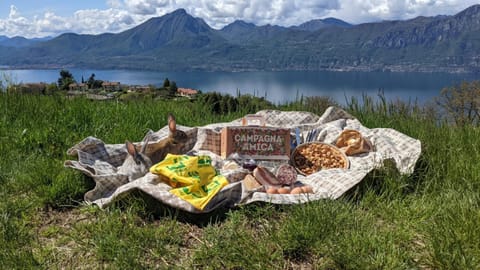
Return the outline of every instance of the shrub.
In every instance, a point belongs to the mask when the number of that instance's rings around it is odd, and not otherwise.
[[[435,100],[439,106],[443,111],[443,115],[447,120],[449,122],[453,123],[458,126],[473,125],[478,125],[480,118],[480,81],[464,82],[460,83],[460,84],[445,88],[441,90],[440,96]]]

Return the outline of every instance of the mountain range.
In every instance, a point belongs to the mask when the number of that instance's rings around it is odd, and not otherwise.
[[[84,35],[68,33],[52,38],[30,40],[19,37],[11,38],[0,36],[0,65],[16,68],[68,68],[73,67],[99,69],[141,69],[171,71],[190,71],[194,70],[215,71],[286,70],[334,70],[444,72],[480,72],[480,5],[474,5],[452,16],[419,17],[408,20],[386,21],[353,25],[335,18],[313,20],[297,26],[285,27],[274,25],[259,26],[242,21],[236,21],[218,30],[212,28],[202,19],[191,16],[183,8],[160,17],[153,18],[128,30],[116,34]]]
[[[30,46],[36,43],[49,40],[53,38],[51,37],[37,38],[28,39],[24,37],[18,36],[17,36],[10,38],[6,36],[0,35],[0,46],[9,47],[25,47]]]

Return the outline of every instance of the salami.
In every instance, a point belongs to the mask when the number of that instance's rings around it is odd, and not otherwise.
[[[297,179],[297,173],[296,169],[292,166],[288,164],[283,164],[278,167],[276,174],[276,177],[281,184],[284,185],[292,185]]]
[[[279,187],[283,184],[278,181],[278,180],[275,175],[266,168],[265,168],[261,166],[258,166],[254,169],[253,174],[254,176],[257,180],[259,182],[263,185],[267,187]]]

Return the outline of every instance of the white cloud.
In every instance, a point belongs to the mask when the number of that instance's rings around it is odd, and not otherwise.
[[[92,34],[98,34],[108,32],[118,32],[134,26],[138,22],[125,10],[111,8],[104,10],[92,9],[78,10],[70,17],[65,17],[57,15],[53,12],[49,11],[45,12],[42,16],[35,16],[30,19],[22,16],[15,6],[12,5],[8,19],[0,19],[0,30],[8,36],[14,36],[19,35],[31,38],[31,37],[54,36],[62,33],[69,32]]]
[[[156,14],[158,9],[164,7],[168,6],[172,3],[171,2],[170,0],[126,0],[124,1],[129,11],[133,12],[135,14],[145,15],[149,15]]]
[[[135,25],[135,21],[132,16],[130,16],[128,12],[124,10],[111,9],[103,10],[92,9],[90,10],[80,10],[74,13],[73,19],[76,23],[75,29],[76,27],[77,31],[75,32],[80,32],[96,34],[107,32],[117,32],[125,29],[134,25]]]
[[[478,4],[478,0],[400,0],[396,1],[386,0],[342,0],[341,7],[328,13],[330,16],[342,19],[352,23],[360,23],[385,20],[390,20],[409,19],[420,16],[452,15],[474,4]]]
[[[273,25],[286,25],[299,24],[311,19],[322,17],[330,10],[339,6],[338,0],[268,0],[270,1],[260,0],[237,1],[231,0],[226,1],[218,0],[198,0],[193,6],[191,0],[178,0],[176,3],[181,6],[186,6],[187,11],[194,16],[202,18],[213,28],[220,28],[238,19],[254,23],[258,25],[272,24]]]
[[[10,7],[10,11],[8,17],[4,20],[0,20],[0,27],[5,34],[8,35],[16,36],[17,35],[21,35],[20,33],[24,32],[24,30],[31,31],[32,26],[28,19],[24,17],[22,17],[16,6],[12,5]],[[15,33],[19,33],[20,34],[15,34]],[[10,33],[14,33],[13,35]]]
[[[52,12],[46,12],[43,17],[39,19],[35,17],[33,21],[30,24],[32,30],[35,30],[32,32],[48,32],[53,34],[56,33],[67,32],[71,32],[72,27],[72,23],[67,19],[56,15]]]
[[[123,6],[122,1],[118,0],[107,0],[107,4],[109,7],[118,9],[122,7]]]
[[[330,17],[335,17],[351,23],[360,23],[384,20],[409,19],[418,16],[432,16],[442,14],[452,15],[478,2],[478,0],[327,0],[246,0],[242,1],[232,0],[106,0],[108,9],[87,9],[79,10],[69,16],[57,15],[53,9],[47,12],[39,13],[29,18],[22,15],[22,10],[17,9],[16,5],[11,5],[8,17],[0,19],[0,34],[10,36],[20,35],[28,37],[36,37],[59,34],[65,32],[73,32],[87,34],[95,34],[107,32],[120,32],[142,22],[151,17],[164,15],[179,8],[185,8],[190,15],[202,18],[212,27],[218,29],[236,20],[242,20],[260,25],[270,24],[286,26],[297,25],[309,20]]]

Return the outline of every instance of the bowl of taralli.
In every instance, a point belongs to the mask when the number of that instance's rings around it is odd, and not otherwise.
[[[299,173],[307,176],[321,170],[338,168],[343,169],[349,168],[349,161],[346,155],[337,147],[331,144],[320,142],[309,142],[297,146],[292,153],[291,160],[292,165],[296,168]]]

